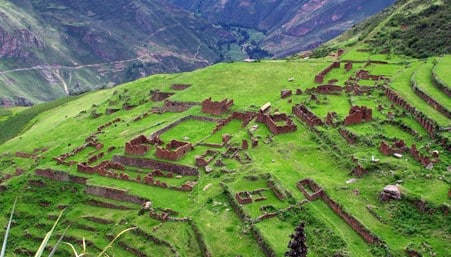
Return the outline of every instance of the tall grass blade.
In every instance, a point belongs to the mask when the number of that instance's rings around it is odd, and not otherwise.
[[[14,212],[17,200],[17,198],[16,196],[13,206],[9,220],[5,234],[4,240],[3,241],[2,248],[0,253],[0,257],[4,257],[5,255],[6,250],[7,242],[8,237],[11,225]]]
[[[60,237],[57,242],[54,246],[48,257],[53,257],[53,256],[57,250],[67,231],[70,227],[70,225],[67,227],[66,228],[63,233]]]
[[[44,250],[47,245],[49,240],[53,233],[64,211],[65,210],[62,210],[59,215],[52,228],[46,235],[41,244],[38,250],[35,255],[35,257],[41,257]]]
[[[97,256],[100,257],[103,255],[104,255],[109,256],[107,255],[106,255],[106,251],[110,248],[111,248],[114,242],[123,234],[131,230],[137,229],[137,227],[131,227],[133,228],[129,228],[122,231],[108,244],[108,246],[104,248],[102,252]]]
[[[74,246],[71,244],[66,242],[62,242],[67,245],[73,250],[74,254],[75,257],[81,257],[85,255],[83,254],[79,255],[76,250]]]

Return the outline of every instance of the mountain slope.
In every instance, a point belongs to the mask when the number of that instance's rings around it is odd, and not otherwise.
[[[419,58],[451,53],[451,9],[451,0],[431,0],[427,1],[413,0],[400,0],[396,4],[384,11],[355,26],[347,32],[316,50],[324,54],[333,49],[356,44],[361,47],[370,49],[374,53],[385,52]]]
[[[8,96],[17,103],[17,96],[21,96],[33,102],[50,100],[64,95],[134,79],[156,72],[172,72],[192,69],[208,65],[219,60],[218,51],[213,48],[220,41],[228,40],[228,34],[181,9],[168,5],[164,1],[154,0],[133,1],[129,0],[99,1],[71,1],[23,0],[21,1],[3,1],[0,5],[0,88],[0,96]],[[3,99],[4,105],[9,99]]]
[[[253,28],[265,33],[265,38],[260,42],[260,46],[277,56],[285,56],[303,50],[310,49],[342,33],[354,24],[371,15],[378,12],[394,3],[395,0],[372,1],[368,0],[341,0],[337,1],[325,0],[304,0],[300,1],[280,0],[276,1],[272,0],[261,1],[211,0],[170,0],[171,2],[198,14],[206,19],[226,25]]]

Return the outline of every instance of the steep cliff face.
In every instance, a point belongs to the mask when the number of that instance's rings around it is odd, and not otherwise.
[[[393,4],[397,0],[382,0],[378,1],[366,0],[303,0],[299,1],[281,0],[265,0],[261,1],[245,0],[169,0],[174,4],[187,9],[209,20],[222,24],[252,28],[256,29],[265,33],[265,37],[259,44],[277,57],[283,56],[303,50],[312,48],[338,35],[363,19]]]
[[[168,72],[185,71],[209,65],[220,60],[220,52],[217,48],[218,41],[230,40],[231,34],[191,14],[185,10],[168,4],[161,0],[120,0],[98,1],[40,0],[13,0],[0,2],[0,97],[8,103],[20,104],[22,97],[32,102],[46,101],[69,94],[74,94],[101,87],[109,86],[158,72]]]

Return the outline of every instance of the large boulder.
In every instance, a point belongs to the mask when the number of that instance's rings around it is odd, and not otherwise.
[[[380,192],[379,198],[381,201],[400,200],[401,198],[401,192],[398,186],[396,185],[388,185],[386,186],[385,186],[381,193]]]

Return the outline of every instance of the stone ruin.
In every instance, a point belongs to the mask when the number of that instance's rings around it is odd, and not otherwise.
[[[167,99],[166,99],[162,107],[153,107],[152,110],[157,113],[174,112],[182,112],[186,111],[192,107],[195,106],[201,105],[201,103],[195,102],[183,102],[171,101]]]
[[[422,164],[426,167],[433,163],[439,162],[440,160],[437,154],[435,155],[435,159],[431,159],[433,158],[422,154],[421,154],[419,150],[417,149],[415,144],[412,144],[411,148],[410,149],[410,153],[416,161],[420,162]]]
[[[353,144],[357,142],[359,138],[358,137],[357,135],[347,130],[341,128],[338,130],[340,134],[349,144]]]
[[[201,155],[199,156],[195,156],[195,166],[200,167],[204,167],[211,163],[212,161],[219,153],[220,152],[216,151],[208,149],[208,150]]]
[[[292,132],[297,130],[297,127],[291,119],[285,114],[275,114],[271,115],[271,114],[260,111],[258,112],[256,121],[262,123],[264,123],[273,134],[277,135],[279,134]]]
[[[243,128],[247,126],[250,122],[251,121],[256,117],[256,113],[252,112],[233,112],[233,114],[226,119],[219,122],[218,123],[218,124],[214,130],[213,133],[217,131],[229,123],[234,119],[241,120],[242,122],[241,127]]]
[[[317,183],[311,179],[305,179],[300,181],[296,184],[298,188],[310,202],[319,199],[321,199],[357,233],[368,243],[373,244],[381,243],[382,241],[377,236],[373,234],[361,223],[355,218],[344,210],[341,205],[340,205],[328,196],[324,190]]]
[[[36,169],[35,171],[35,175],[48,178],[54,180],[58,181],[71,182],[81,184],[85,184],[88,182],[86,182],[88,178],[86,178],[78,176],[71,175],[65,172],[51,169]]]
[[[113,162],[119,163],[126,166],[131,166],[146,169],[162,170],[165,171],[170,172],[184,176],[198,176],[199,174],[197,168],[192,167],[183,165],[166,162],[161,161],[152,159],[141,158],[137,158],[130,156],[126,156],[115,155],[113,158]]]
[[[364,122],[368,122],[372,120],[372,109],[368,108],[365,106],[360,106],[362,107],[357,106],[353,106],[349,111],[349,115],[345,118],[344,123],[345,126],[354,124],[358,124]]]
[[[396,92],[388,87],[384,87],[385,91],[385,95],[388,97],[391,102],[402,107],[410,113],[413,114],[418,123],[427,131],[432,138],[434,138],[436,129],[438,127],[436,123],[430,119],[425,115],[412,106],[406,101]]]
[[[192,86],[191,84],[172,84],[171,87],[172,90],[184,90]]]
[[[228,111],[231,105],[233,105],[233,99],[227,100],[229,99],[225,99],[219,102],[211,101],[211,97],[207,99],[205,99],[202,103],[202,111],[203,113],[207,113],[215,115],[221,115]]]
[[[340,62],[334,62],[331,64],[315,76],[315,83],[322,83],[324,82],[324,78],[332,69],[336,68],[340,68]]]
[[[323,189],[311,179],[303,179],[305,180],[298,181],[296,185],[298,189],[302,192],[306,199],[310,200],[308,201],[313,201],[322,197],[324,193]]]
[[[295,115],[297,117],[306,123],[307,123],[308,126],[318,126],[323,125],[323,124],[322,120],[309,110],[306,106],[302,104],[299,104],[292,107],[292,111]]]
[[[95,166],[90,166],[86,163],[78,163],[77,165],[77,169],[78,171],[90,174],[94,174],[96,173],[100,175],[105,175],[111,173],[107,170],[111,169],[120,170],[125,170],[125,167],[121,164],[117,162],[106,160],[108,161],[104,161],[99,164]]]
[[[418,87],[415,81],[411,81],[413,91],[429,105],[433,108],[440,112],[449,119],[451,119],[451,111],[445,106],[438,102],[433,98],[430,96],[425,92]]]
[[[355,168],[353,168],[350,174],[354,176],[361,177],[368,173],[368,170],[364,169],[359,163]]]
[[[383,154],[387,156],[395,154],[402,154],[410,149],[406,146],[406,145],[403,140],[398,140],[392,145],[391,146],[384,141],[381,142],[380,146],[380,150]]]
[[[235,195],[235,197],[239,204],[243,205],[247,204],[251,204],[253,201],[257,202],[266,200],[267,199],[266,197],[262,195],[262,192],[268,190],[265,188],[262,188],[251,191],[247,191],[237,192]],[[256,197],[255,200],[253,199],[254,195]]]
[[[226,118],[218,121],[216,126],[213,130],[212,132],[213,134],[215,133],[231,122],[234,119],[241,120],[242,122],[241,127],[246,127],[249,123],[256,115],[254,112],[233,112],[233,114]]]
[[[155,155],[159,158],[164,159],[175,161],[180,159],[181,158],[188,152],[194,149],[191,143],[174,140],[171,140],[166,146],[165,148],[159,147],[157,147]]]
[[[330,126],[334,126],[335,124],[334,120],[336,119],[338,115],[337,114],[336,112],[328,112],[326,116],[325,123],[326,124]]]
[[[351,62],[346,62],[345,64],[345,68],[346,72],[350,72],[348,71],[352,70],[353,66],[353,63]]]
[[[156,144],[162,144],[162,143],[158,136],[154,138],[151,140],[145,136],[141,135],[131,140],[125,144],[125,154],[138,155],[144,155],[151,149],[151,145]]]
[[[150,200],[147,199],[132,195],[129,195],[127,190],[119,189],[109,187],[97,186],[93,185],[89,185],[85,188],[85,192],[88,194],[102,197],[119,201],[135,203],[140,205]]]
[[[170,172],[166,175],[165,175],[160,171],[158,170],[151,173],[149,173],[144,177],[143,181],[137,181],[138,183],[142,183],[148,185],[163,188],[180,191],[191,191],[196,184],[196,182],[194,181],[186,181],[183,185],[179,186],[173,186],[169,185],[165,182],[163,182],[157,179],[154,178],[158,176],[160,177],[164,177],[173,178],[173,173],[170,173]]]
[[[281,90],[281,94],[280,94],[282,99],[290,97],[292,94],[292,90],[284,89],[285,90]]]
[[[268,186],[272,191],[277,198],[282,201],[286,198],[286,195],[281,191],[273,180],[268,180],[267,183]]]
[[[158,90],[152,90],[150,91],[151,99],[152,101],[156,101],[156,102],[165,100],[173,95],[174,95],[174,93],[166,92],[162,92]]]
[[[360,70],[355,73],[357,80],[371,80],[376,81],[383,80],[386,78],[382,75],[373,75],[369,74],[369,71],[365,70]]]
[[[305,93],[310,93],[310,94],[314,93],[325,94],[336,94],[334,95],[341,93],[341,92],[344,88],[343,87],[331,84],[326,84],[328,85],[322,85],[315,87],[306,89]]]

